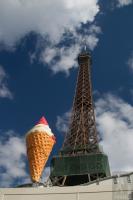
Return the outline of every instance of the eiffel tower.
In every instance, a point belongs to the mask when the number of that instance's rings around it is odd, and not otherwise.
[[[78,57],[79,69],[77,80],[76,90],[74,98],[71,117],[69,129],[66,135],[62,148],[59,153],[59,155],[52,158],[51,165],[51,173],[50,178],[53,184],[54,185],[67,186],[84,184],[85,183],[109,176],[110,176],[110,172],[108,160],[108,157],[100,150],[98,142],[98,134],[97,134],[95,118],[93,101],[92,96],[91,73],[91,55],[85,51],[81,53]]]

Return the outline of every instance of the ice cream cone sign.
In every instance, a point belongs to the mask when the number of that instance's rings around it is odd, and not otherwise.
[[[26,140],[27,154],[29,165],[29,167],[31,179],[34,182],[39,182],[44,168],[47,161],[54,145],[56,140],[54,135],[49,127],[47,120],[43,117],[39,120],[39,121],[26,135]]]

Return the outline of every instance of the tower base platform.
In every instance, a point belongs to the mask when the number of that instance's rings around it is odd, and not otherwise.
[[[96,180],[102,178],[110,176],[110,171],[109,167],[108,158],[105,154],[101,153],[96,153],[98,154],[94,154],[74,155],[66,155],[53,157],[52,161],[51,162],[51,171],[50,178],[52,182],[53,185],[64,186],[70,186],[83,184],[88,182]]]

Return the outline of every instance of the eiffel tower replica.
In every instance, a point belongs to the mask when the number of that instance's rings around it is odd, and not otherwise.
[[[100,149],[98,142],[98,134],[97,134],[95,118],[93,101],[92,96],[91,73],[91,55],[85,51],[81,53],[78,57],[79,69],[77,80],[76,90],[74,99],[73,104],[71,117],[69,129],[66,135],[62,148],[59,153],[59,155],[52,158],[51,165],[51,171],[50,178],[53,185],[64,186],[70,186],[83,184],[105,177],[110,176],[110,170],[107,156]]]

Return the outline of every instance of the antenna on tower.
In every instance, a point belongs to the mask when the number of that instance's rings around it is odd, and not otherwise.
[[[82,43],[83,49],[86,53],[87,47],[86,43],[87,44],[85,36],[82,40]]]

